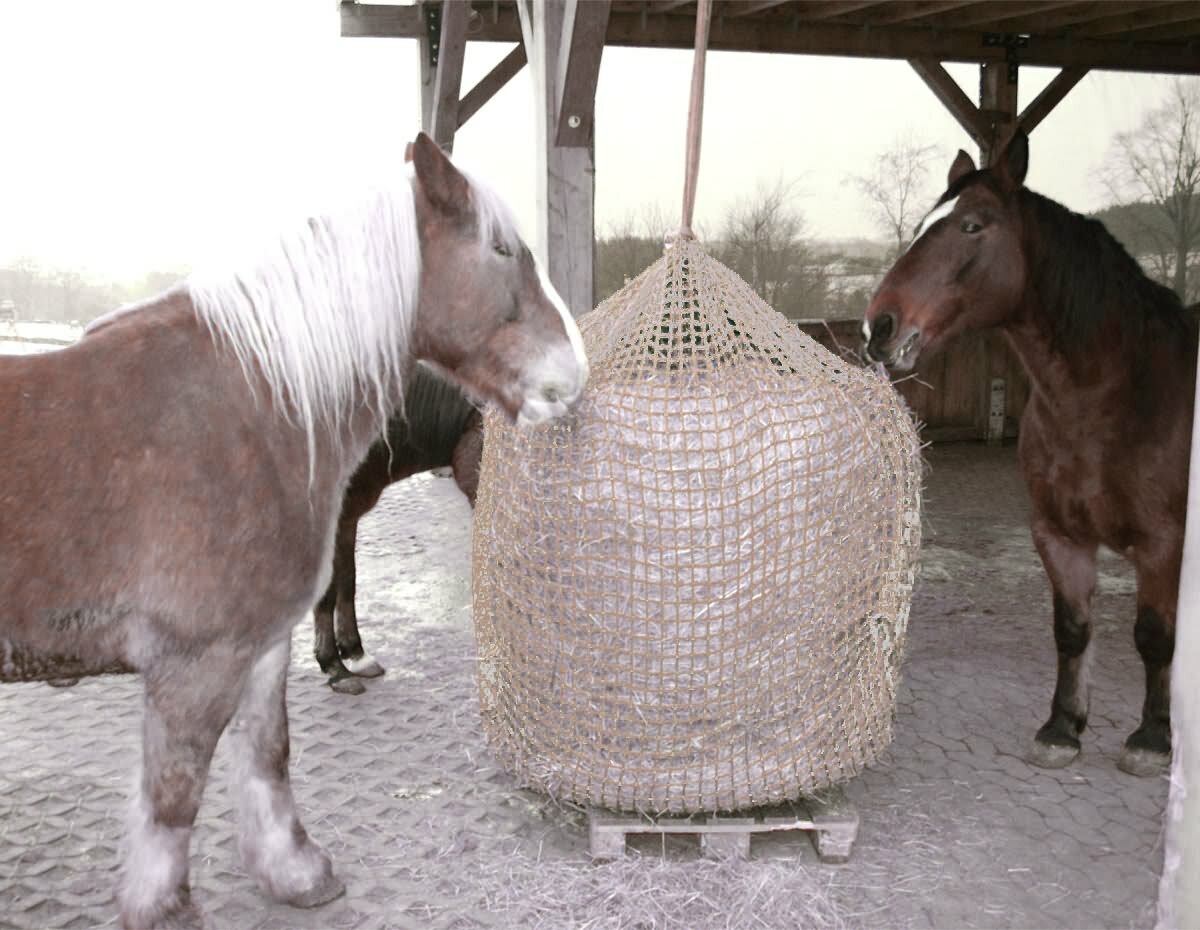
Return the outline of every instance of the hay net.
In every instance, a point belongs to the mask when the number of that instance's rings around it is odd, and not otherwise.
[[[854,776],[889,744],[919,538],[919,443],[910,415],[886,378],[835,357],[769,307],[738,277],[691,240],[681,240],[648,270],[579,321],[592,367],[588,390],[570,417],[553,424],[523,429],[489,413],[474,527],[474,609],[483,728],[500,762],[530,786],[575,803],[651,813],[732,810],[799,797]]]

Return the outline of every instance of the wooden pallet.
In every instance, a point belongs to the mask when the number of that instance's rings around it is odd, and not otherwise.
[[[843,863],[848,861],[859,826],[858,815],[839,786],[802,800],[730,815],[704,815],[648,817],[636,814],[616,814],[607,811],[593,810],[589,812],[590,854],[597,859],[615,859],[624,855],[627,836],[634,834],[698,834],[703,855],[717,857],[748,857],[752,833],[788,830],[808,830],[822,863]]]

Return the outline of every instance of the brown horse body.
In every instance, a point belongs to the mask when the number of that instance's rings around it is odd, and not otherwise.
[[[0,681],[51,679],[121,670],[135,670],[144,676],[143,754],[117,902],[126,927],[199,925],[188,883],[189,840],[216,741],[234,716],[241,850],[246,867],[270,896],[302,907],[322,903],[343,891],[327,856],[299,824],[289,784],[285,685],[292,627],[312,606],[328,582],[336,521],[347,483],[388,417],[399,407],[413,359],[427,359],[472,393],[528,420],[559,416],[581,391],[587,371],[578,332],[541,275],[495,194],[466,179],[423,134],[413,148],[414,176],[345,215],[313,218],[282,240],[276,258],[213,283],[202,278],[94,326],[77,345],[47,355],[0,358]]]
[[[1133,636],[1145,670],[1146,695],[1139,725],[1127,739],[1118,765],[1133,774],[1162,773],[1170,757],[1169,684],[1185,517],[1197,352],[1196,322],[1172,292],[1151,281],[1102,226],[1022,187],[1028,158],[1025,135],[1017,134],[993,168],[981,171],[961,151],[949,174],[949,188],[912,243],[882,281],[863,322],[866,351],[874,359],[904,370],[963,330],[995,326],[1004,331],[1030,377],[1032,393],[1020,425],[1019,459],[1030,497],[1033,538],[1051,583],[1058,672],[1050,716],[1035,738],[1029,760],[1046,767],[1066,766],[1078,753],[1087,718],[1092,641],[1091,602],[1096,583],[1096,553],[1102,545],[1131,559],[1136,571],[1138,604]]]
[[[386,487],[395,482],[435,468],[451,467],[457,484],[473,507],[478,483],[483,439],[481,415],[457,388],[418,366],[407,384],[404,416],[390,420],[385,435],[373,444],[347,486],[335,534],[332,575],[328,587],[314,609],[314,654],[332,689],[341,693],[359,694],[365,690],[359,678],[382,675],[383,668],[364,651],[357,625],[355,548],[359,521],[375,506]]]

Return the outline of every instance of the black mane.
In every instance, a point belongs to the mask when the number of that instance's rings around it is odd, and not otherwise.
[[[459,388],[419,364],[414,365],[405,390],[405,405],[403,413],[393,416],[388,422],[385,441],[392,453],[401,457],[415,459],[409,465],[431,462],[427,467],[434,467],[449,461],[454,448],[462,435],[468,419],[476,409]]]
[[[1116,314],[1126,336],[1139,341],[1145,337],[1149,325],[1155,322],[1182,335],[1189,330],[1188,317],[1176,292],[1149,278],[1138,263],[1100,221],[1085,217],[1042,195],[1022,187],[1015,197],[1026,224],[1026,253],[1033,287],[1050,319],[1054,340],[1060,347],[1087,342]]]

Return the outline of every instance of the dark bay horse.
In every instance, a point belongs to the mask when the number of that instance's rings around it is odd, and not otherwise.
[[[1092,638],[1091,600],[1096,583],[1096,552],[1101,544],[1129,558],[1136,571],[1138,605],[1133,636],[1145,669],[1145,698],[1140,724],[1126,740],[1118,765],[1137,776],[1164,773],[1170,758],[1169,687],[1186,506],[1197,353],[1197,323],[1172,291],[1152,281],[1105,227],[1023,187],[1028,159],[1027,136],[1017,131],[994,166],[980,171],[961,150],[949,171],[948,188],[918,230],[916,239],[882,280],[862,325],[867,356],[903,371],[962,331],[996,326],[1004,332],[1027,371],[1033,389],[1020,426],[1019,458],[1030,497],[1033,539],[1051,583],[1058,673],[1049,719],[1036,734],[1029,760],[1044,767],[1065,766],[1077,756],[1088,713]]]
[[[200,925],[187,880],[190,836],[216,742],[228,725],[236,740],[241,852],[248,870],[272,898],[303,907],[325,902],[343,891],[328,858],[299,822],[289,783],[285,684],[292,626],[309,611],[328,582],[337,515],[350,477],[399,405],[413,360],[424,359],[478,400],[493,402],[514,418],[535,422],[564,414],[583,388],[588,369],[577,327],[516,233],[511,213],[493,191],[459,171],[423,133],[410,148],[412,171],[335,210],[297,223],[243,267],[193,278],[164,295],[100,320],[76,345],[43,355],[0,358],[0,681],[31,681],[122,671],[138,671],[144,679],[143,750],[117,900],[125,927]]]
[[[427,470],[450,466],[455,480],[473,507],[478,483],[483,439],[481,414],[455,386],[417,366],[406,387],[404,414],[390,419],[385,436],[376,441],[348,483],[335,534],[332,575],[328,588],[314,609],[314,652],[321,669],[328,675],[330,688],[341,693],[360,694],[365,689],[359,677],[375,677],[384,671],[364,650],[357,626],[355,549],[358,522],[374,507],[387,485]]]

